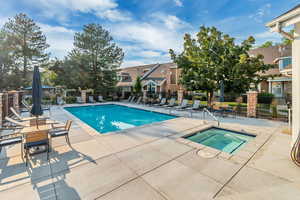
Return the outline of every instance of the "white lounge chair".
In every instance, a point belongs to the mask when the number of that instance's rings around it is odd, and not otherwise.
[[[176,102],[176,99],[175,98],[171,98],[168,105],[162,105],[165,107],[174,107]]]
[[[27,121],[33,119],[37,118],[35,117],[23,117],[12,107],[10,107],[10,109],[17,119],[21,121]]]
[[[181,105],[175,107],[175,109],[184,109],[188,107],[188,100],[187,99],[183,99],[181,103]]]
[[[89,97],[89,102],[92,103],[96,103],[96,101],[95,101],[93,96],[89,96],[88,99]]]
[[[102,95],[101,95],[99,96],[98,97],[98,102],[105,102],[105,100],[104,100]]]
[[[160,102],[161,103],[155,104],[152,105],[154,106],[161,106],[166,104],[166,98],[162,98]]]
[[[81,97],[76,97],[76,102],[81,104],[84,103]]]

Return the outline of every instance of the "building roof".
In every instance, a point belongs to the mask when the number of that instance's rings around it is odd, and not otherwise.
[[[286,27],[297,23],[300,22],[300,4],[299,4],[295,6],[295,7],[279,16],[274,19],[270,22],[265,25],[269,27],[270,27],[272,31],[274,31],[279,32],[277,31],[281,29],[281,27]]]
[[[250,50],[249,54],[252,55],[256,56],[259,55],[259,54],[264,56],[264,60],[263,58],[265,64],[275,64],[275,62],[278,58],[291,56],[292,54],[291,50],[291,46],[287,46],[277,45],[278,46],[273,46],[265,48],[258,48]],[[264,73],[260,73],[260,75],[271,75],[273,76],[282,74],[280,72],[280,71],[278,67],[270,69]]]
[[[118,82],[117,86],[131,86],[135,83],[134,82],[138,76],[142,77],[143,82],[144,81],[151,80],[158,83],[164,81],[164,80],[167,76],[168,70],[169,68],[176,67],[176,64],[172,63],[164,63],[162,64],[154,64],[138,66],[129,67],[120,69],[120,73],[124,74],[125,73],[131,74],[130,75],[131,79],[129,81],[123,82],[123,81]]]

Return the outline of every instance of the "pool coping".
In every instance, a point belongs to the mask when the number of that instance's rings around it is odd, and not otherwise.
[[[198,155],[208,159],[211,158],[217,157],[222,159],[231,161],[236,163],[243,164],[250,160],[259,149],[269,140],[273,133],[264,132],[260,129],[253,129],[253,127],[249,127],[241,125],[237,126],[230,125],[226,124],[221,124],[218,126],[212,124],[208,124],[200,127],[196,127],[196,128],[185,131],[176,137],[176,141],[183,144],[187,145],[196,149]],[[246,144],[234,154],[230,154],[214,148],[188,140],[186,137],[190,136],[198,132],[204,131],[211,128],[219,128],[231,131],[243,133],[249,135],[256,136]]]
[[[143,109],[132,106],[132,107],[127,105],[121,104],[114,102],[107,102],[103,103],[96,103],[76,104],[68,104],[62,107],[63,112],[64,112],[78,124],[81,128],[85,129],[85,130],[89,135],[94,136],[100,137],[107,136],[114,134],[121,134],[128,131],[137,130],[140,128],[144,128],[153,126],[154,125],[158,125],[164,122],[170,121],[171,120],[175,120],[181,118],[180,116],[173,114],[169,114],[161,112],[148,110]],[[174,116],[177,118],[156,122],[152,123],[125,129],[121,130],[102,133],[98,131],[92,127],[70,112],[65,109],[65,108],[72,107],[78,107],[97,106],[101,106],[103,105],[114,105],[125,106],[125,107],[137,109],[149,112],[153,112],[161,114]]]

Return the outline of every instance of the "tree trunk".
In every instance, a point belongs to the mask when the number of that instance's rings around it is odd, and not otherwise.
[[[214,93],[213,91],[208,91],[207,94],[208,106],[211,107],[212,106],[212,102]]]

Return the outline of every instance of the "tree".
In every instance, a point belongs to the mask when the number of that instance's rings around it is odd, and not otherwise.
[[[289,39],[285,37],[282,37],[281,41],[283,42],[280,42],[284,45],[292,45],[292,40]],[[288,32],[290,35],[294,35],[295,30],[291,29],[293,30],[291,30]]]
[[[141,94],[142,92],[142,85],[141,78],[138,76],[136,79],[136,80],[133,87],[135,93],[137,94]]]
[[[222,82],[223,82],[225,88],[225,92],[232,92],[240,94],[248,90],[252,83],[256,85],[267,78],[259,75],[258,72],[264,72],[274,65],[265,65],[263,61],[263,56],[251,57],[248,53],[255,41],[253,37],[250,37],[239,45],[235,44],[234,39],[228,35],[219,31],[214,27],[211,28],[202,26],[199,32],[194,40],[188,33],[184,36],[184,51],[177,56],[171,48],[170,53],[171,57],[174,63],[176,63],[181,70],[180,82],[188,91],[197,91],[199,90],[206,91],[208,95],[208,102],[210,105],[215,91],[219,90]]]
[[[116,70],[121,64],[123,60],[124,54],[121,48],[117,47],[109,33],[98,24],[89,24],[84,26],[83,31],[75,33],[74,40],[74,48],[68,56],[67,62],[72,62],[74,67],[78,70],[78,76],[85,77],[86,81],[83,81],[82,88],[90,88],[94,89],[98,93],[105,93],[112,90],[115,86],[117,82],[117,77]]]
[[[38,65],[42,67],[46,64],[49,58],[49,54],[45,52],[49,46],[46,42],[46,37],[42,32],[39,26],[31,19],[25,14],[22,13],[17,15],[13,18],[10,18],[7,23],[5,23],[1,31],[5,36],[6,44],[11,56],[13,60],[13,70],[18,77],[18,83],[15,87],[26,86],[30,83],[30,79],[28,76],[28,72],[32,69],[34,65]]]
[[[260,46],[258,47],[261,48],[265,48],[272,47],[273,46],[273,42],[271,41],[267,41]]]

